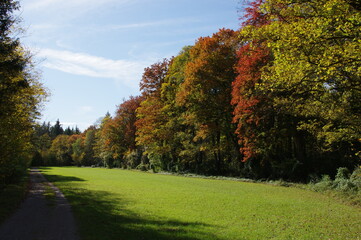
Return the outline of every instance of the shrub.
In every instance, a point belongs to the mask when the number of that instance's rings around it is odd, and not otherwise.
[[[337,173],[334,182],[334,188],[339,191],[346,192],[348,192],[357,191],[357,187],[355,185],[350,179],[350,173],[348,169],[346,168],[339,168],[337,171]]]
[[[315,191],[320,192],[328,191],[332,190],[341,193],[346,196],[353,196],[357,198],[361,195],[361,168],[357,167],[351,175],[347,168],[339,168],[335,177],[334,182],[328,175],[324,175],[320,181],[315,184],[310,183],[312,189]]]
[[[337,173],[335,177],[335,181],[347,179],[349,179],[350,175],[350,173],[348,169],[346,168],[341,168],[343,167],[337,169]]]
[[[361,166],[358,166],[353,172],[351,176],[350,177],[351,182],[357,187],[360,192],[361,188]]]
[[[149,164],[144,164],[143,163],[139,164],[136,168],[138,170],[144,171],[148,171],[149,169]]]
[[[325,175],[323,175],[321,180],[315,184],[312,185],[312,189],[318,192],[320,192],[330,190],[333,188],[333,182],[330,177],[331,176]]]

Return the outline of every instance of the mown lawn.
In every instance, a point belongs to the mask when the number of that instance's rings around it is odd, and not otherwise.
[[[62,190],[72,205],[82,238],[86,240],[94,239],[125,239],[153,239],[198,240],[220,239],[322,239],[360,239],[361,233],[361,209],[341,204],[332,199],[320,194],[300,189],[224,180],[214,180],[153,174],[115,169],[81,168],[57,168],[41,168],[44,175]]]

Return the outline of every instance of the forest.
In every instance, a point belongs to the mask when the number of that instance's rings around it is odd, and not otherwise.
[[[31,60],[15,38],[9,37],[12,20],[1,22],[0,52],[0,108],[1,135],[0,152],[0,175],[3,182],[9,181],[18,169],[22,169],[30,164],[38,166],[65,166],[69,165],[161,171],[210,175],[231,176],[258,179],[282,179],[292,181],[309,181],[324,174],[335,176],[338,168],[345,167],[352,171],[361,164],[361,4],[356,0],[254,0],[249,4],[240,20],[240,30],[222,29],[212,35],[198,38],[193,46],[185,46],[177,56],[159,61],[146,68],[140,80],[140,96],[131,96],[119,104],[114,115],[108,113],[98,122],[81,133],[78,129],[63,129],[59,121],[53,126],[49,123],[40,124],[35,121],[39,103],[46,93],[38,82],[31,66]],[[9,16],[16,6],[9,6],[8,11],[1,10],[1,17]]]

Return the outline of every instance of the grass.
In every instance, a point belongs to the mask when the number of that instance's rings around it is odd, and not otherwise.
[[[153,174],[115,169],[79,168],[45,168],[41,170],[48,179],[61,189],[72,205],[81,235],[83,240],[102,239],[155,239],[159,240],[172,239],[178,240],[225,239],[339,239],[360,239],[361,227],[361,209],[356,207],[341,204],[333,199],[318,193],[300,189],[224,180],[215,180]]]
[[[28,176],[24,176],[19,182],[15,184],[11,184],[7,185],[4,189],[0,190],[0,224],[4,221],[17,209],[21,202],[24,198],[27,192],[28,182]]]

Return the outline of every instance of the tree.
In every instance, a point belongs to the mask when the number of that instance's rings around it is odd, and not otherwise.
[[[192,154],[185,154],[186,149],[183,145],[187,142],[191,142],[194,137],[192,133],[193,129],[188,127],[185,121],[186,108],[177,102],[177,95],[181,89],[180,86],[185,82],[185,70],[186,66],[190,60],[190,51],[193,46],[185,46],[182,50],[172,61],[170,64],[167,74],[161,87],[161,100],[163,104],[161,112],[164,117],[164,122],[162,128],[164,138],[163,139],[163,152],[168,154],[166,163],[165,170],[170,171],[185,171],[191,169],[190,165],[193,159],[188,159],[187,156],[192,156]]]
[[[137,136],[136,140],[138,145],[146,146],[146,153],[150,159],[151,163],[154,167],[161,168],[164,161],[164,148],[163,150],[164,131],[162,131],[162,125],[164,127],[165,117],[162,113],[163,104],[161,100],[161,87],[164,81],[170,62],[169,60],[165,59],[161,62],[156,63],[145,69],[140,86],[144,99],[137,110],[137,116],[138,120],[136,122],[137,132]]]
[[[53,139],[57,137],[59,135],[65,134],[64,133],[64,131],[60,123],[59,119],[58,119],[55,124],[55,125],[50,128],[50,135]],[[70,131],[70,128],[69,129]]]
[[[114,150],[113,146],[117,147],[111,140],[111,136],[109,135],[113,134],[112,130],[115,126],[114,122],[109,112],[105,115],[105,116],[101,121],[99,128],[96,133],[95,138],[96,136],[96,141],[94,145],[94,149],[95,157],[100,159],[102,162],[103,166],[109,168],[113,168],[114,166],[114,156],[113,158]]]
[[[50,153],[54,156],[56,160],[55,164],[59,166],[67,166],[71,164],[72,160],[71,156],[72,154],[72,148],[71,143],[69,140],[70,137],[67,135],[58,135],[52,142],[51,148],[50,149]]]
[[[18,1],[7,0],[5,1],[0,1],[0,90],[0,168],[0,189],[6,183],[15,179],[20,174],[24,172],[30,161],[32,148],[30,142],[33,129],[33,124],[39,114],[39,106],[46,94],[38,80],[38,74],[34,70],[31,54],[23,49],[18,38],[13,37],[19,30],[16,24],[17,20],[13,13],[20,8]]]
[[[142,154],[142,148],[136,146],[136,128],[137,114],[136,112],[144,98],[145,97],[138,96],[136,97],[130,96],[130,98],[119,105],[114,120],[117,126],[114,130],[116,131],[114,135],[115,139],[113,141],[120,146],[122,146],[121,150],[117,154],[118,158],[122,158],[122,167],[128,167],[133,168],[137,167],[140,163],[141,158]]]
[[[143,96],[147,96],[146,97],[154,95],[158,95],[159,97],[161,86],[168,71],[169,63],[170,65],[170,60],[166,59],[163,59],[163,61],[160,61],[144,69],[144,71],[141,82],[140,83],[140,90]]]
[[[44,134],[46,134],[50,135],[50,131],[51,125],[50,127],[50,122],[47,122],[46,124],[45,120],[42,124],[43,125],[37,124],[34,126],[35,132],[34,131],[35,136],[40,136]]]
[[[96,129],[94,126],[90,126],[84,133],[85,134],[84,145],[84,155],[82,164],[88,166],[94,165],[98,165],[99,163],[96,158],[95,155],[94,151],[94,147],[96,143]]]
[[[270,95],[272,100],[270,103],[275,110],[288,118],[294,124],[293,135],[296,159],[301,161],[304,166],[303,176],[315,171],[323,173],[333,171],[340,166],[347,166],[351,167],[359,161],[358,153],[360,145],[360,102],[355,99],[360,99],[360,60],[361,53],[359,48],[361,15],[357,5],[341,0],[303,1],[268,0],[258,8],[267,15],[268,24],[261,26],[247,25],[242,32],[245,41],[253,43],[263,41],[272,53],[272,61],[260,69],[262,81],[255,86],[255,91]],[[278,122],[285,123],[284,119],[280,118]]]
[[[272,55],[264,39],[253,39],[250,42],[243,38],[243,30],[240,36],[242,44],[237,52],[238,58],[238,62],[236,68],[238,74],[232,85],[232,99],[231,103],[235,106],[233,114],[233,122],[237,124],[236,133],[238,137],[240,146],[240,151],[243,157],[242,161],[246,163],[246,176],[258,178],[271,177],[285,177],[282,174],[277,176],[278,163],[285,164],[284,156],[287,155],[280,149],[288,149],[288,146],[284,148],[283,143],[285,139],[289,140],[284,134],[285,123],[288,128],[292,124],[281,117],[282,113],[277,112],[272,106],[272,96],[267,92],[258,90],[257,86],[263,82],[261,69],[272,62]],[[258,0],[250,3],[245,12],[243,19],[242,27],[246,29],[250,27],[257,29],[269,24],[267,14],[260,9],[265,0]]]
[[[232,30],[226,29],[222,29],[211,37],[207,37],[199,38],[195,45],[190,51],[190,60],[187,64],[185,71],[185,79],[177,96],[177,101],[187,109],[186,122],[195,128],[194,144],[198,149],[198,156],[199,162],[211,172],[219,174],[223,173],[226,168],[225,162],[230,162],[232,158],[239,159],[237,139],[234,133],[235,127],[232,123],[232,116],[233,108],[230,103],[231,97],[232,82],[236,76],[234,68],[237,61],[236,50],[239,46],[237,37],[238,33]]]
[[[74,130],[72,129],[68,126],[64,131],[64,134],[69,136],[74,134]]]
[[[83,136],[79,135],[72,135],[72,140],[71,137],[69,137],[69,141],[71,145],[71,156],[72,160],[76,166],[82,166],[84,162],[85,153],[84,146],[84,141]]]

